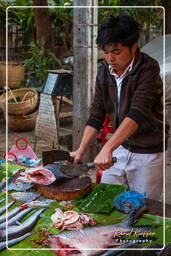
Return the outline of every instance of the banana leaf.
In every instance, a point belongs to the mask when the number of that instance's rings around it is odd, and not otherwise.
[[[60,231],[56,229],[47,227],[51,224],[50,217],[53,212],[54,212],[51,208],[44,213],[44,214],[37,224],[36,227],[32,230],[33,234],[31,237],[29,237],[23,241],[11,247],[10,250],[4,250],[0,252],[1,256],[31,256],[29,255],[36,256],[55,256],[54,252],[49,248],[47,247],[41,246],[41,241],[46,238],[45,237],[44,233],[49,232],[54,234],[59,232]],[[163,218],[161,217],[149,215],[145,214],[136,224],[137,225],[150,225],[154,226],[158,225],[158,227],[153,229],[153,232],[157,235],[155,235],[157,239],[154,243],[158,243],[162,245],[163,243]],[[110,215],[102,214],[98,214],[92,213],[88,215],[90,215],[95,218],[99,225],[104,225],[116,223],[120,222],[126,215],[115,210],[113,211],[112,211]],[[171,242],[171,236],[170,238],[171,230],[171,219],[167,218],[165,219],[166,223],[166,243]],[[150,244],[148,243],[143,243],[145,244],[141,244],[141,246],[146,246]],[[53,208],[53,209],[58,206],[54,205],[50,207]],[[31,248],[27,250],[22,250],[26,248]],[[49,250],[42,250],[43,248]],[[33,251],[32,248],[36,248]],[[36,232],[35,234],[33,233]]]
[[[22,169],[23,167],[23,166],[13,163],[15,164],[12,164],[8,163],[8,167],[7,174],[8,172],[8,177],[11,177],[13,172],[14,171],[18,169]],[[0,166],[0,182],[5,176],[6,178],[6,163],[1,163]]]
[[[10,247],[10,250],[6,250],[0,251],[0,255],[3,256],[55,256],[55,254],[47,245],[43,245],[43,243],[47,238],[47,233],[55,234],[61,231],[51,226],[51,215],[55,212],[55,208],[59,207],[59,201],[56,202],[47,207],[45,212],[41,216],[38,222],[31,232],[33,235],[18,243],[15,245]],[[171,242],[171,218],[165,218],[166,225],[164,230],[163,223],[163,218],[158,216],[148,215],[150,214],[144,214],[138,221],[135,225],[137,226],[150,225],[153,227],[151,231],[155,233],[156,240],[153,242],[163,245],[163,238],[165,233],[166,243]],[[118,223],[124,219],[127,215],[118,211],[114,208],[109,214],[103,213],[97,213],[87,212],[87,214],[94,218],[97,221],[98,225],[105,225]],[[22,203],[17,202],[8,211]],[[79,209],[76,205],[73,210],[80,211],[80,207]],[[146,246],[150,243],[143,243],[145,244],[140,244],[140,246]],[[0,194],[0,200],[4,197],[3,193]],[[10,193],[9,194],[9,201],[11,200]],[[27,215],[28,218],[32,213],[32,212]],[[77,201],[77,205],[78,199],[73,201]],[[2,205],[5,203],[1,203],[1,207]],[[94,187],[99,186],[98,184]]]
[[[114,207],[114,198],[121,193],[127,191],[128,187],[123,185],[119,185],[107,184],[100,183],[102,184],[95,184],[93,190],[85,199],[80,201],[80,205],[78,200],[77,203],[77,207],[81,209],[86,212],[94,212],[110,213],[110,212]]]

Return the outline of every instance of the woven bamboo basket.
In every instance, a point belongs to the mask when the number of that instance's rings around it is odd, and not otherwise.
[[[37,116],[37,111],[34,112],[28,115],[20,116],[12,115],[8,115],[8,128],[14,131],[21,132],[26,131],[30,131],[35,129],[36,120]]]
[[[21,64],[16,63],[18,62],[8,62],[8,86],[12,89],[20,88],[21,84],[21,83],[24,79],[24,66]],[[6,84],[6,62],[0,62],[0,88],[3,88]]]
[[[27,88],[19,88],[21,89],[10,90],[8,93],[8,113],[14,115],[24,115],[34,112],[38,105],[38,92],[35,90]],[[5,93],[0,96],[0,106],[3,110],[5,116],[6,108],[6,93]],[[19,102],[18,103],[16,99],[18,97],[20,97],[21,101]],[[9,103],[9,99],[10,100],[13,99],[14,101],[14,103]]]

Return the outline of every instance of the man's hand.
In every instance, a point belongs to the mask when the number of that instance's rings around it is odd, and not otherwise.
[[[74,157],[74,162],[72,163],[77,164],[80,162],[80,161],[83,155],[84,154],[80,154],[82,153],[78,150],[75,151],[71,152],[70,151],[70,155],[73,159]]]
[[[115,132],[112,136],[105,144],[98,155],[96,157],[94,161],[94,164],[96,167],[104,170],[109,168],[113,165],[112,162],[112,152],[118,147],[127,139],[137,130],[138,126],[138,124],[132,119],[128,117],[126,117],[122,122]]]
[[[105,150],[102,149],[96,157],[94,161],[94,164],[97,169],[101,169],[104,170],[110,168],[112,165],[113,167],[112,158],[112,152]]]
[[[79,163],[84,154],[86,150],[90,144],[91,143],[95,140],[96,136],[98,133],[98,131],[94,128],[90,126],[86,126],[85,129],[81,142],[79,147],[76,151],[70,152],[70,156],[74,158],[74,162],[73,162],[74,164]]]

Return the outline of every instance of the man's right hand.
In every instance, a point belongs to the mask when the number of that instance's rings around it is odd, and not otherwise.
[[[74,157],[74,159],[73,163],[76,164],[78,164],[80,161],[83,155],[84,154],[80,154],[82,153],[78,150],[75,151],[71,152],[70,151],[70,155],[73,159]]]
[[[70,156],[74,158],[74,162],[72,163],[76,164],[79,163],[90,144],[90,143],[94,142],[95,139],[97,134],[98,134],[98,131],[94,128],[90,126],[86,126],[84,132],[80,145],[76,151],[70,152]]]

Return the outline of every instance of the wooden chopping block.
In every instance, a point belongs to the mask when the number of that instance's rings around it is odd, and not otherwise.
[[[56,181],[52,184],[48,186],[42,185],[37,185],[37,191],[47,198],[64,201],[62,200],[71,200],[80,196],[87,193],[91,192],[92,188],[92,183],[90,177],[86,176],[87,177],[78,177],[71,179],[63,179]]]

